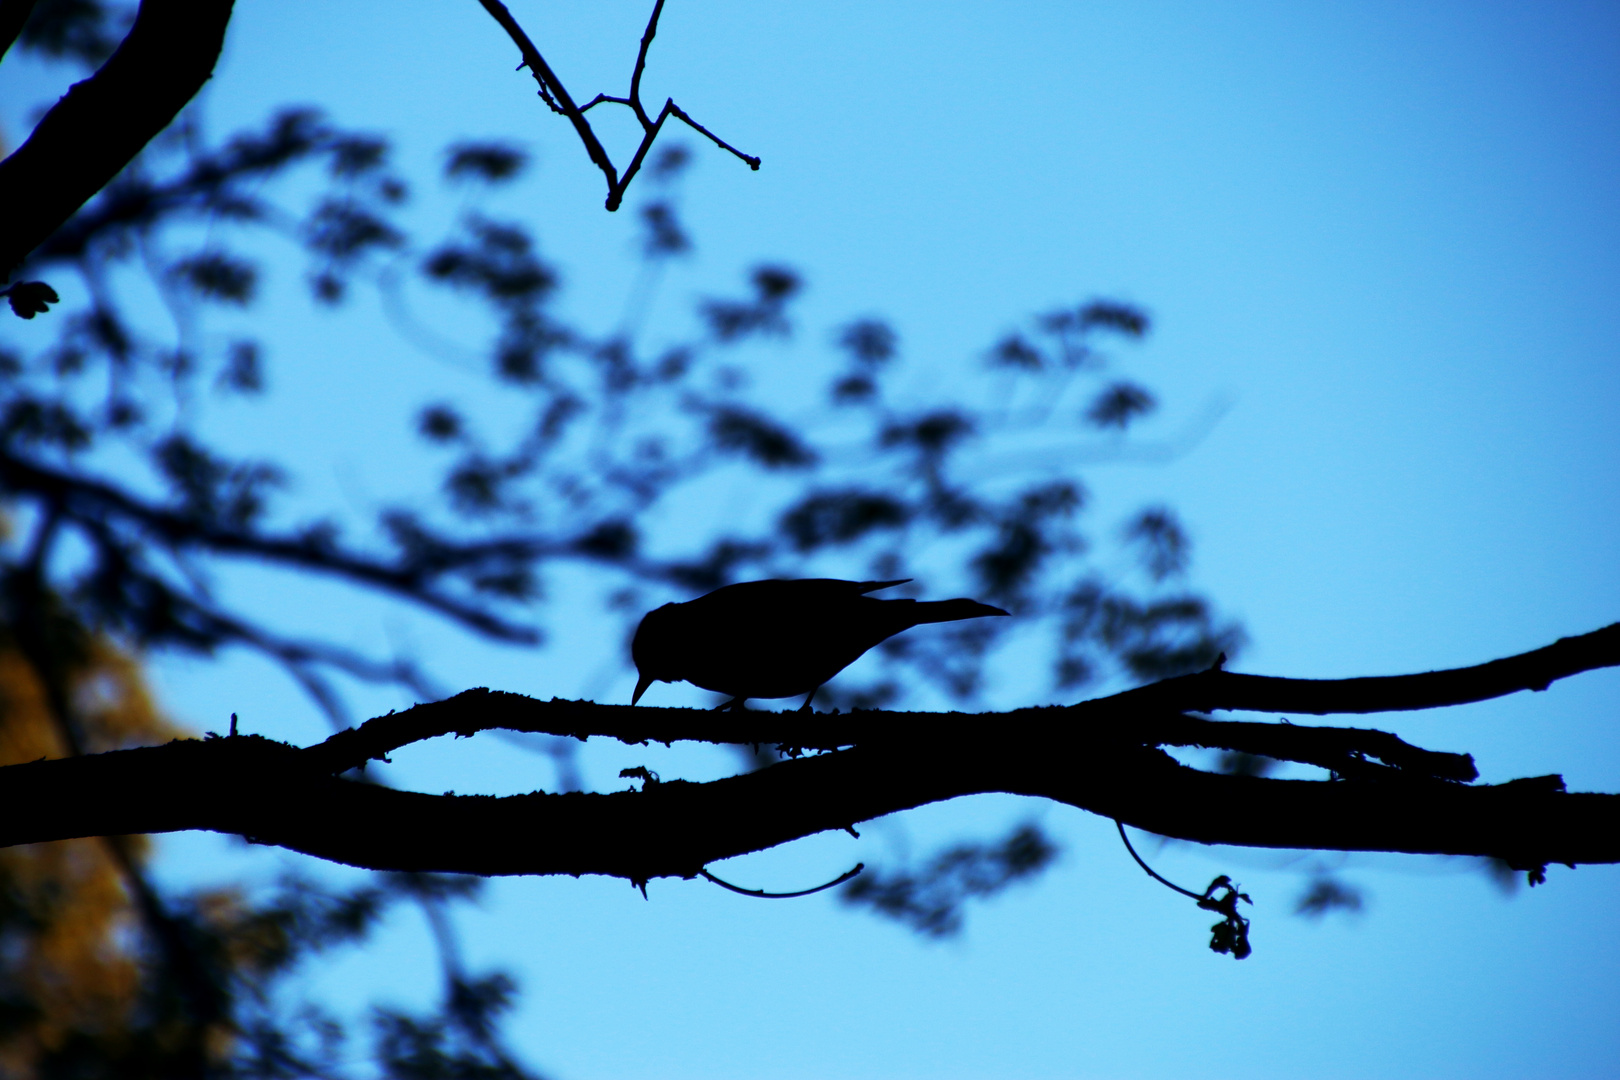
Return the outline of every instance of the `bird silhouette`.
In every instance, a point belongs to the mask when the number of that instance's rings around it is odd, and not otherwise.
[[[653,681],[685,681],[732,697],[720,708],[742,707],[748,698],[779,698],[807,694],[800,711],[807,711],[819,687],[878,643],[919,624],[1008,615],[1004,610],[968,599],[922,602],[910,599],[879,599],[865,594],[903,584],[911,579],[859,582],[833,579],[761,580],[729,585],[686,603],[670,603],[648,613],[639,625],[630,649],[640,676],[631,703],[636,704]]]

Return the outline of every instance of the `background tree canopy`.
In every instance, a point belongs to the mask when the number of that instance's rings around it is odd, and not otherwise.
[[[962,390],[976,418],[997,400],[967,376],[1016,333],[1056,358],[1098,294],[1150,305],[1163,331],[1139,348],[1109,319],[1090,325],[1113,366],[1096,388],[1053,412],[1106,425],[1134,396],[1107,395],[1114,371],[1150,384],[1166,415],[1129,442],[1013,441],[973,484],[993,513],[932,549],[941,566],[992,574],[1031,515],[1052,529],[1076,497],[1030,479],[1087,465],[1089,561],[1112,589],[1131,575],[1130,538],[1170,535],[1136,509],[1175,504],[1200,538],[1199,579],[1241,611],[1258,644],[1245,668],[1297,675],[1357,674],[1476,662],[1612,620],[1616,579],[1604,556],[1615,381],[1602,344],[1615,214],[1581,130],[1604,130],[1601,36],[1555,22],[1539,29],[1543,57],[1584,45],[1531,122],[1473,88],[1515,29],[1491,19],[1414,110],[1393,43],[1426,57],[1458,29],[1404,22],[1214,22],[1045,13],[1039,21],[952,10],[925,24],[842,11],[790,26],[732,13],[671,11],[648,71],[705,124],[767,162],[758,175],[688,138],[697,165],[682,179],[638,181],[680,215],[612,220],[594,209],[602,180],[510,67],[510,46],[471,4],[459,17],[427,11],[237,19],[198,140],[265,121],[290,95],[322,105],[341,131],[388,132],[411,203],[414,249],[342,212],[350,198],[391,206],[386,169],[369,167],[366,141],[321,134],[286,198],[327,258],[312,267],[290,246],[261,253],[258,275],[175,248],[137,252],[169,287],[228,301],[204,322],[144,301],[154,341],[197,334],[194,419],[225,454],[277,456],[299,483],[278,505],[367,519],[427,490],[449,461],[451,504],[488,530],[526,509],[501,491],[507,475],[525,479],[521,431],[546,387],[523,365],[547,352],[610,378],[614,332],[639,329],[646,363],[710,363],[681,422],[767,475],[761,488],[720,462],[709,487],[632,538],[584,492],[574,555],[693,562],[658,538],[702,538],[710,521],[747,521],[781,539],[777,552],[724,549],[727,558],[855,558],[842,541],[940,523],[926,455],[962,429],[931,406]],[[784,911],[692,886],[653,886],[653,904],[584,882],[506,884],[468,947],[511,964],[512,925],[537,935],[518,1030],[533,1059],[560,1074],[713,1068],[716,1043],[751,1070],[1001,1059],[1015,1036],[1032,1071],[1089,1054],[1099,1070],[1177,1068],[1187,1057],[1300,1069],[1323,1041],[1281,1038],[1293,1015],[1336,1030],[1447,1031],[1446,1061],[1468,1051],[1509,1072],[1525,1033],[1609,1061],[1613,1037],[1563,1002],[1613,1002],[1612,931],[1593,912],[1613,873],[1591,868],[1505,908],[1466,883],[1374,876],[1375,919],[1308,932],[1277,919],[1274,966],[1236,986],[1167,928],[1189,914],[1134,874],[1114,839],[1078,825],[1051,880],[974,923],[973,954],[930,953],[818,900]],[[421,657],[444,684],[626,698],[619,621],[586,615],[610,591],[602,578],[547,577],[548,650],[472,651],[425,619],[283,586],[254,571],[219,575],[216,595],[271,618],[288,638],[321,629],[358,655]],[[1614,685],[1601,673],[1480,716],[1423,719],[1422,744],[1475,751],[1489,779],[1561,770],[1576,789],[1614,789],[1613,737],[1578,722]],[[525,791],[575,766],[597,787],[631,764],[700,779],[734,761],[633,751],[556,762],[477,741],[402,753],[389,776],[420,790]],[[218,729],[238,710],[253,731],[308,743],[323,729],[318,714],[247,659],[206,670],[171,661],[158,675],[181,716]],[[644,12],[609,9],[547,27],[547,52],[579,94],[620,89]],[[152,439],[156,463],[203,515],[251,514],[270,477]],[[896,464],[876,494],[842,485],[792,498],[812,451],[785,435],[811,415],[837,418],[817,459],[836,479],[839,424],[875,440]],[[890,865],[924,866],[937,839],[1005,833],[1028,809],[933,810],[886,840]],[[402,1008],[422,1008],[438,990],[402,942],[403,977],[371,951],[350,962],[340,997],[378,987]],[[748,861],[748,884],[798,887],[807,866],[847,867],[848,839]],[[539,170],[488,197],[434,184],[499,172],[486,148],[524,136]],[[990,705],[1052,700],[1050,650],[982,689]],[[359,272],[342,315],[311,314],[300,294],[351,268]],[[190,838],[173,843],[176,881],[212,879],[224,856]],[[961,39],[1009,82],[993,89],[938,67]],[[1513,1032],[1453,1022],[1481,1013],[1476,995],[1538,1018]],[[493,321],[410,281],[390,264],[488,299]],[[527,583],[479,566],[451,583],[500,600]],[[939,1039],[894,1036],[917,1014],[975,1018]],[[764,426],[748,395],[806,403],[786,430]],[[1394,978],[1420,980],[1422,1009],[1378,1012]],[[886,379],[911,416],[874,413],[860,378]],[[1333,82],[1371,59],[1389,104]],[[1545,227],[1520,226],[1514,211],[1552,194],[1565,209]],[[250,390],[256,374],[270,385],[263,404],[212,403],[213,389]],[[1027,113],[1016,90],[1062,86],[1059,102]],[[762,257],[802,265],[807,290],[776,270],[747,276]],[[892,312],[899,355],[886,365],[875,313]],[[398,695],[359,690],[356,716],[400,705]],[[1171,850],[1155,861],[1206,879],[1210,864]],[[901,680],[919,693],[949,693],[948,671]],[[624,1014],[659,1016],[630,1039],[606,1031]],[[694,337],[714,345],[691,362],[658,350]],[[853,950],[831,994],[826,942]],[[483,391],[493,341],[509,389]],[[856,125],[849,119],[875,90],[889,109]],[[381,1026],[400,1056],[423,1029]],[[1135,1034],[1175,1017],[1175,1047]],[[1272,857],[1256,855],[1240,874],[1254,893]],[[1433,142],[1437,127],[1485,131],[1478,141]],[[1371,145],[1383,167],[1334,172]],[[1452,981],[1463,955],[1495,975]],[[793,318],[795,337],[741,349]],[[41,350],[58,328],[38,321],[24,345]],[[187,245],[218,251],[222,234],[198,228]],[[1272,911],[1300,892],[1288,879],[1271,888]],[[1000,971],[1022,989],[986,1002]],[[51,84],[23,59],[33,101]],[[1262,88],[1234,77],[1247,61],[1266,73]],[[1153,596],[1153,559],[1131,596]],[[263,338],[258,366],[234,342]],[[260,303],[232,314],[251,279]],[[1503,177],[1489,165],[1544,161]],[[510,222],[539,233],[525,252]],[[677,224],[697,247],[679,260]],[[1071,325],[1022,321],[1052,311]]]

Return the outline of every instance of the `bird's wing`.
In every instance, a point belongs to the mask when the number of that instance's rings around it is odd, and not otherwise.
[[[908,583],[914,579],[899,579],[887,581],[849,583],[856,586],[858,593],[863,594],[881,590]]]
[[[736,583],[722,587],[697,599],[703,601],[719,597],[724,602],[736,602],[743,598],[756,602],[767,597],[773,602],[779,602],[786,596],[818,595],[823,596],[857,596],[907,583],[914,579],[899,579],[884,581],[856,581],[826,578],[774,579]]]

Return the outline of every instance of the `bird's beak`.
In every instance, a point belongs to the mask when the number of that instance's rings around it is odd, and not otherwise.
[[[640,674],[632,699],[632,705],[638,704],[640,698],[648,688],[655,680],[653,676],[645,674]]]

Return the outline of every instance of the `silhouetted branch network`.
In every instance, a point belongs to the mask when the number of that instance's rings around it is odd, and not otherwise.
[[[1148,392],[1109,375],[1102,338],[1141,338],[1149,322],[1138,309],[1101,299],[1049,314],[988,350],[982,367],[928,400],[895,393],[901,353],[894,329],[871,317],[843,326],[820,408],[785,416],[770,393],[754,393],[733,352],[788,333],[800,278],[780,265],[756,268],[742,297],[706,297],[696,308],[702,332],[651,351],[615,332],[604,335],[562,322],[550,308],[559,281],[526,226],[470,211],[448,239],[418,248],[399,219],[409,188],[389,167],[385,140],[335,128],[311,110],[289,110],[212,148],[197,131],[156,147],[31,254],[28,268],[73,272],[84,284],[55,325],[59,340],[27,357],[0,348],[0,490],[23,533],[35,529],[49,585],[84,623],[146,648],[248,646],[279,662],[339,726],[347,722],[337,678],[396,683],[420,698],[434,697],[432,679],[407,657],[372,657],[271,628],[220,600],[209,584],[215,568],[247,562],[357,588],[426,612],[492,641],[527,646],[543,640],[534,604],[547,566],[584,567],[619,586],[609,607],[624,619],[647,592],[679,600],[744,577],[801,576],[810,559],[865,560],[873,577],[935,577],[908,556],[943,541],[958,553],[960,584],[1051,636],[1055,682],[1069,690],[1117,667],[1135,681],[1193,670],[1241,644],[1241,631],[1180,584],[1189,541],[1169,510],[1148,507],[1123,540],[1143,568],[1146,588],[1082,568],[1084,489],[1062,464],[1061,447],[1081,428],[1116,430],[1140,416],[1101,408],[1112,400],[1150,401]],[[400,281],[407,277],[484,305],[495,326],[488,354],[497,386],[533,410],[530,427],[492,440],[452,401],[429,401],[415,421],[429,452],[446,453],[437,512],[407,504],[380,509],[369,541],[350,538],[332,518],[270,524],[285,472],[272,461],[227,458],[191,427],[203,376],[221,397],[261,394],[266,381],[261,345],[204,332],[207,306],[245,307],[253,301],[261,271],[231,240],[252,227],[298,244],[309,256],[308,283],[318,304],[340,304],[356,280]],[[778,502],[774,518],[742,525],[714,520],[694,547],[653,553],[646,522],[708,476],[741,466]],[[958,700],[971,700],[1001,629],[971,628],[878,650],[885,670],[909,667]],[[448,185],[507,183],[523,171],[525,153],[499,143],[463,143],[450,147],[443,176]],[[126,274],[148,278],[174,314],[175,341],[163,340],[125,310]],[[986,474],[982,462],[1034,435],[1055,451],[1046,476]],[[644,212],[649,266],[687,246],[672,203],[655,201]],[[302,213],[278,204],[270,179],[313,164],[326,175]],[[896,700],[901,682],[890,676],[870,687],[833,687],[831,704],[877,706]],[[656,169],[661,184],[679,167],[678,155]]]
[[[106,13],[96,4],[81,4],[69,13],[52,13],[52,22],[74,22],[64,41],[32,42],[36,47],[101,65],[91,76],[78,83],[49,110],[20,148],[0,162],[0,205],[6,208],[5,229],[0,234],[0,285],[32,253],[132,162],[151,141],[170,126],[212,75],[232,12],[234,0],[141,0],[132,26],[121,39],[106,39]],[[664,1],[657,0],[641,41],[627,98],[600,95],[581,108],[500,0],[479,0],[517,45],[548,107],[570,120],[593,162],[602,170],[608,185],[607,210],[617,210],[665,122],[672,116],[757,170],[761,161],[724,141],[668,99],[654,120],[641,103],[641,80]],[[621,177],[583,114],[599,102],[629,106],[642,127],[644,137]],[[0,8],[0,57],[20,35],[28,42],[27,23],[36,8],[32,0],[7,0]],[[26,318],[46,309],[42,300],[53,294],[43,282],[25,282],[27,289],[12,296],[15,311]]]
[[[1557,775],[1475,786],[1467,756],[1419,750],[1385,733],[1213,721],[1178,711],[1195,701],[1202,708],[1242,707],[1245,676],[1213,671],[1071,706],[998,713],[723,714],[529,699],[480,689],[377,719],[303,750],[249,735],[187,742],[0,769],[0,845],[91,835],[209,829],[373,869],[483,874],[608,874],[642,885],[655,876],[699,876],[709,863],[945,799],[991,791],[1045,797],[1162,835],[1198,842],[1249,846],[1493,856],[1536,875],[1548,863],[1620,862],[1620,795],[1567,793]],[[705,783],[666,780],[611,794],[535,794],[507,797],[433,795],[380,788],[341,775],[400,746],[445,733],[469,734],[494,727],[624,741],[779,742],[789,758],[759,771]],[[1552,679],[1620,663],[1620,623],[1491,665],[1381,679],[1382,702],[1371,701],[1363,680],[1277,680],[1275,704],[1299,700],[1323,711],[1350,710],[1409,708],[1413,691],[1448,678],[1449,694],[1429,697],[1427,708],[1544,687]],[[1331,779],[1309,781],[1226,775],[1184,766],[1160,747],[1191,744],[1228,749],[1262,747],[1268,755],[1334,769]],[[1279,734],[1268,740],[1254,731],[1267,725]]]
[[[412,187],[389,166],[387,140],[334,127],[309,108],[283,110],[262,127],[213,144],[183,107],[210,76],[231,11],[231,0],[143,0],[130,28],[120,7],[89,0],[0,0],[0,41],[95,67],[0,167],[0,270],[27,269],[0,292],[21,322],[5,322],[28,346],[0,346],[0,641],[35,665],[76,748],[62,676],[89,640],[150,653],[243,646],[279,662],[337,727],[346,723],[344,678],[440,697],[432,677],[409,656],[377,657],[317,636],[280,631],[216,590],[215,572],[244,562],[381,596],[497,643],[538,644],[544,568],[585,566],[611,588],[604,604],[623,619],[652,592],[679,598],[747,576],[801,574],[810,560],[867,561],[876,577],[912,576],[908,558],[945,540],[947,567],[1051,640],[1055,681],[1070,689],[1113,669],[1135,682],[1197,669],[1241,643],[1241,631],[1183,585],[1188,539],[1168,510],[1147,508],[1124,534],[1146,582],[1079,568],[1084,491],[1061,456],[1078,426],[1111,439],[1155,408],[1151,392],[1112,375],[1099,343],[1143,338],[1146,314],[1106,299],[1054,311],[1001,341],[948,392],[923,399],[897,392],[898,336],[871,317],[843,326],[818,409],[785,415],[728,350],[789,334],[800,277],[780,265],[756,268],[742,294],[701,301],[698,332],[651,351],[626,329],[597,334],[562,321],[551,305],[560,283],[527,222],[491,219],[471,200],[453,236],[419,247],[401,220]],[[482,693],[302,751],[236,732],[227,737],[3,770],[0,808],[11,834],[104,835],[117,858],[124,833],[202,827],[396,872],[342,894],[291,879],[264,903],[222,894],[160,898],[126,857],[122,869],[157,951],[153,998],[192,997],[183,1046],[165,1034],[167,1004],[138,1039],[107,1036],[90,1059],[74,1044],[41,1073],[195,1076],[229,1052],[234,1076],[348,1075],[331,1019],[271,990],[302,956],[361,936],[388,902],[416,900],[440,944],[445,1000],[436,1014],[378,1013],[377,1070],[388,1075],[524,1077],[494,1027],[514,984],[464,969],[444,909],[478,884],[424,872],[463,844],[471,867],[517,835],[541,837],[539,864],[505,863],[474,872],[709,876],[707,862],[897,808],[978,790],[1063,789],[1057,777],[1019,779],[1011,757],[946,748],[925,717],[908,743],[860,731],[836,745],[809,727],[775,732],[783,763],[715,785],[645,783],[643,792],[506,800],[427,797],[358,781],[346,773],[425,726],[506,716],[508,732],[548,733],[547,753],[611,722],[619,733],[715,719],[666,710],[625,713]],[[287,476],[275,462],[228,456],[206,437],[205,395],[258,395],[268,383],[264,349],[239,329],[223,337],[205,312],[253,304],[264,252],[237,246],[252,231],[298,248],[315,303],[340,305],[356,281],[389,285],[390,316],[413,316],[404,282],[469,298],[490,317],[489,372],[532,418],[516,436],[489,437],[449,400],[425,403],[415,430],[447,463],[411,473],[442,478],[437,502],[411,490],[357,538],[328,517],[290,519],[273,497]],[[691,248],[665,184],[685,160],[678,147],[647,156],[672,116],[756,169],[760,165],[668,100],[654,118],[641,103],[642,79],[662,8],[657,1],[642,37],[627,97],[600,94],[580,108],[503,6],[484,3],[518,45],[547,105],[567,117],[608,182],[610,210],[645,166],[642,249],[651,269]],[[1204,741],[1321,762],[1357,780],[1380,768],[1453,776],[1462,765],[1374,733],[1345,733],[1309,745],[1263,732],[1203,734],[1203,718],[1163,714],[1159,730],[1103,755]],[[1031,831],[1000,845],[953,848],[932,877],[869,876],[888,907],[949,926],[955,901],[1036,872],[1055,852]],[[683,488],[723,470],[741,471],[779,502],[761,521],[723,522],[683,550],[654,552],[649,526]],[[971,701],[995,635],[978,632],[885,648],[884,671],[907,667],[958,701]],[[502,142],[450,146],[443,181],[487,189],[521,174],[527,154]],[[643,140],[619,175],[585,115],[607,103],[631,109]],[[320,170],[303,213],[280,204],[274,182],[299,168]],[[840,692],[844,706],[896,700],[900,679]],[[977,452],[1045,427],[1050,438],[1004,457]],[[756,741],[742,728],[706,729],[705,741]],[[379,349],[342,362],[394,365]],[[960,467],[967,446],[980,468],[971,482]],[[1070,393],[1101,379],[1086,403]]]
[[[758,171],[762,160],[737,149],[700,124],[668,98],[656,119],[650,117],[642,102],[640,90],[647,59],[665,0],[656,0],[642,37],[626,98],[600,93],[583,106],[577,105],[556,74],[501,0],[478,0],[510,37],[523,56],[521,67],[528,67],[539,87],[539,95],[552,111],[567,118],[581,139],[592,162],[602,171],[608,186],[606,210],[617,211],[629,185],[642,166],[666,120],[673,116]],[[618,104],[630,109],[643,130],[643,137],[621,177],[584,114],[599,104]]]

